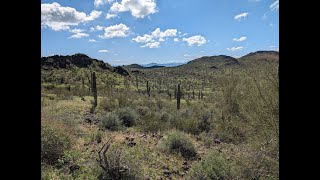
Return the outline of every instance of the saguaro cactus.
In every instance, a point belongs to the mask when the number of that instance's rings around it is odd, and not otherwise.
[[[193,87],[192,98],[195,99],[195,92]]]
[[[139,84],[138,75],[136,75],[136,86],[138,93],[140,93],[139,88]]]
[[[177,93],[177,108],[179,111],[180,107],[180,84],[178,84]]]
[[[94,113],[95,109],[97,106],[97,94],[96,81],[96,77],[95,72],[92,72],[91,77],[92,75],[92,82],[91,86],[92,84],[91,90],[92,88],[92,94],[94,98],[93,105],[91,111],[91,113]]]
[[[150,88],[148,80],[147,82],[147,93],[150,98]]]

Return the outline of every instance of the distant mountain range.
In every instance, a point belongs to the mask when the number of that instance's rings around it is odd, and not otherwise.
[[[140,64],[141,66],[146,67],[155,67],[159,66],[166,67],[173,67],[178,66],[186,63],[160,63],[162,64],[156,63],[150,63],[148,64]]]
[[[128,69],[129,71],[141,69],[157,69],[167,67],[172,67],[175,69],[182,69],[186,70],[195,69],[222,69],[228,66],[240,66],[244,64],[249,65],[254,65],[263,63],[268,62],[274,62],[278,63],[279,59],[279,52],[275,51],[256,51],[258,52],[253,52],[239,58],[235,58],[228,56],[223,55],[215,56],[204,56],[190,61],[186,63],[166,63],[160,64],[156,63],[142,64],[135,64],[119,66],[114,67],[109,64],[97,59],[93,59],[84,54],[79,53],[74,55],[64,56],[54,55],[56,56],[42,57],[41,60],[41,67],[43,70],[58,69],[90,68],[102,71],[106,70],[115,72],[122,75],[129,75]]]

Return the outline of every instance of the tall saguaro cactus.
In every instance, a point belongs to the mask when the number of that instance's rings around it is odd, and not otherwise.
[[[148,80],[147,82],[147,93],[150,98],[150,88]]]
[[[178,84],[177,93],[177,107],[178,111],[180,108],[180,92],[181,94],[180,89],[180,83]]]
[[[92,82],[91,86],[92,84],[91,90],[92,88],[92,94],[94,98],[93,105],[91,111],[91,113],[94,113],[95,109],[97,106],[97,92],[96,81],[96,77],[95,72],[92,72],[91,77],[92,75]]]

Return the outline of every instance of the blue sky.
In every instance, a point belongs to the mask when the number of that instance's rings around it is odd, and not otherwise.
[[[104,61],[113,65],[119,65],[136,63],[140,64],[153,63],[186,62],[202,56],[222,55],[229,55],[235,57],[239,57],[258,50],[278,50],[279,44],[279,0],[273,0],[155,0],[53,0],[41,0],[41,56],[47,56],[55,54],[62,55],[71,55],[77,53],[84,53],[91,57]]]

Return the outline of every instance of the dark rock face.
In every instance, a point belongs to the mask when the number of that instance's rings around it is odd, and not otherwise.
[[[114,72],[124,76],[128,76],[129,74],[125,69],[120,66],[118,66],[113,69]]]
[[[82,54],[74,54],[76,55],[66,56],[60,56],[58,55],[46,57],[42,57],[41,60],[41,67],[46,69],[55,68],[59,69],[60,68],[68,69],[74,66],[81,68],[87,68],[91,66],[95,65],[100,68],[105,70],[107,69],[111,69],[102,61],[101,61],[94,59],[91,58],[86,55]]]

